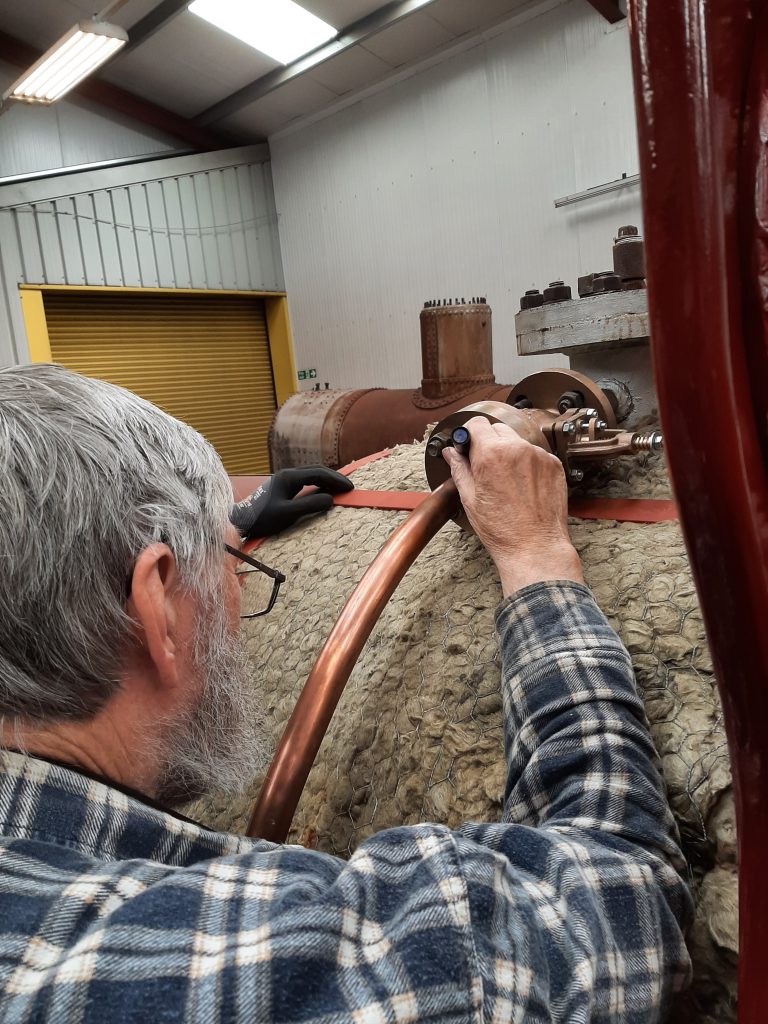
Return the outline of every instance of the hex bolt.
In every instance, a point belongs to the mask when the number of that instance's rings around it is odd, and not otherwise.
[[[544,304],[544,297],[538,289],[529,289],[520,300],[520,309],[524,310],[538,307]]]
[[[578,277],[578,294],[580,298],[582,298],[593,294],[593,283],[595,274],[593,273],[592,273]]]
[[[574,429],[574,425],[571,421],[564,423],[562,427],[562,433],[567,434],[573,433]]]
[[[644,243],[639,234],[637,227],[632,224],[619,227],[613,248],[613,261],[614,271],[626,287],[626,282],[634,282],[629,287],[641,287],[645,277]]]
[[[602,431],[606,430],[608,425],[606,421],[602,420],[597,420],[595,424],[596,431]]]
[[[606,271],[594,275],[592,286],[592,293],[597,294],[621,290],[622,284],[622,279],[619,274],[611,271]]]
[[[428,443],[426,449],[427,454],[433,457],[439,457],[449,441],[448,436],[444,433],[441,432],[433,436]]]
[[[545,304],[569,300],[573,297],[570,286],[566,285],[560,280],[550,282],[549,286],[544,289],[543,295]]]
[[[660,452],[664,450],[663,434],[659,431],[653,431],[647,435],[635,434],[632,439],[632,448],[637,451]]]
[[[562,414],[570,410],[579,408],[583,405],[584,399],[583,395],[579,392],[575,391],[567,391],[562,394],[558,401],[558,411]]]

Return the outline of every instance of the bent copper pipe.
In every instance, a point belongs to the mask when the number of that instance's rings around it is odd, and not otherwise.
[[[249,836],[281,843],[286,839],[296,807],[334,711],[361,651],[382,611],[408,569],[433,537],[460,509],[459,493],[450,479],[427,497],[392,534],[366,572],[345,606],[316,661],[284,731],[255,806],[247,832]]]

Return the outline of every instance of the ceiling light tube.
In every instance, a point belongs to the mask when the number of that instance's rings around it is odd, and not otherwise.
[[[108,59],[117,48],[114,44],[120,41],[108,41],[95,43],[84,53],[79,60],[70,65],[66,73],[62,71],[61,77],[45,83],[37,93],[52,102],[72,89],[80,81]]]
[[[94,64],[90,64],[86,67],[77,69],[74,75],[64,83],[57,86],[50,86],[46,92],[46,97],[50,103],[59,99],[67,92],[76,87],[78,83],[93,72],[94,68]],[[97,67],[106,62],[123,44],[115,40],[101,47],[100,58],[98,62]]]
[[[14,86],[14,91],[21,93],[29,93],[34,91],[40,81],[47,76],[56,65],[59,60],[81,51],[85,45],[86,41],[83,33],[77,30],[67,42],[62,45],[61,50],[36,65],[36,69],[31,72],[22,80]]]
[[[88,66],[90,53],[96,50],[95,39],[100,38],[83,33],[79,33],[79,38],[75,46],[69,49],[66,55],[50,63],[45,69],[41,69],[25,83],[20,86],[14,92],[25,97],[34,98],[45,96],[48,88],[52,84],[66,80],[71,69],[80,67],[82,63]]]
[[[60,98],[103,64],[128,41],[128,34],[122,27],[96,20],[87,20],[76,25],[41,56],[39,60],[14,83],[2,98],[25,102],[48,104]]]

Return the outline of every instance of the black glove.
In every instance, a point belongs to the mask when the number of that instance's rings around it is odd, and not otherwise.
[[[299,518],[327,510],[332,504],[332,495],[352,490],[354,486],[351,480],[339,473],[322,466],[313,466],[279,470],[247,498],[234,505],[230,517],[231,522],[245,539],[269,536],[279,532],[296,522]],[[296,496],[305,486],[315,485],[319,490],[295,500]]]

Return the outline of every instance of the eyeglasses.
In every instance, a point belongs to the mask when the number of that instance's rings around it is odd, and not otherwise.
[[[244,576],[253,577],[248,587],[248,595],[254,606],[263,610],[247,613],[239,615],[241,619],[251,619],[268,614],[274,606],[278,596],[281,585],[285,582],[286,578],[282,573],[265,565],[247,554],[225,543],[225,550],[240,561],[245,563],[250,567],[236,571],[236,575],[240,577],[241,587],[244,583]]]

